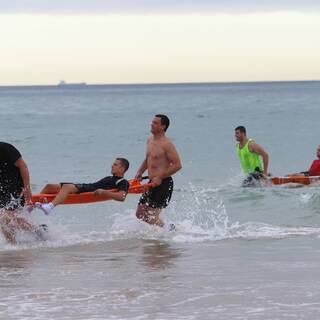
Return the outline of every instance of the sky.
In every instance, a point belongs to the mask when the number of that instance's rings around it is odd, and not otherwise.
[[[61,80],[68,82],[85,82],[89,84],[136,83],[215,82],[257,81],[320,80],[320,1],[269,0],[266,5],[261,1],[239,0],[211,1],[199,0],[195,1],[109,0],[16,0],[4,1],[0,0],[0,34],[1,40],[0,85],[45,85],[56,84]]]

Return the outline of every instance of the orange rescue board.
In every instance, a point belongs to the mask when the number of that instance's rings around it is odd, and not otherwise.
[[[97,202],[111,200],[111,198],[107,196],[103,195],[96,195],[92,192],[84,192],[86,193],[74,194],[69,194],[68,197],[62,204],[79,204]],[[143,184],[136,180],[134,179],[128,181],[130,185],[129,188],[128,193],[134,194],[138,194],[146,192],[152,185],[148,183]],[[51,202],[55,198],[56,194],[34,194],[32,197],[32,203],[38,202],[43,203]],[[117,189],[110,189],[107,191],[117,191]]]
[[[300,184],[307,185],[315,183],[320,183],[320,176],[315,176],[295,175],[290,175],[288,176],[277,176],[270,178],[270,179],[274,185],[278,185],[290,183],[296,183]]]

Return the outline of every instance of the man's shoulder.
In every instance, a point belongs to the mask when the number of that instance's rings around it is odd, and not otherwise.
[[[115,176],[110,175],[108,176],[104,176],[106,177],[101,178],[101,180],[105,180],[108,179],[108,180],[113,178]]]
[[[21,157],[21,154],[12,144],[4,142],[0,142],[0,147],[1,151],[2,159],[6,159],[4,160],[14,163]]]
[[[121,183],[129,183],[129,182],[126,178],[117,176],[113,176],[109,178],[113,178],[116,182],[116,184]]]
[[[161,137],[160,139],[156,139],[152,136],[148,138],[148,143],[160,146],[172,145],[172,141],[166,136]]]
[[[248,144],[255,143],[257,142],[253,139],[251,138],[250,137],[247,141]]]
[[[0,141],[0,148],[5,149],[13,147],[12,145],[6,142]]]
[[[250,138],[249,140],[248,138],[247,144],[250,151],[252,147],[253,149],[257,144],[255,140]]]
[[[5,142],[0,142],[0,148],[4,150],[19,152],[17,148],[13,145],[9,143]]]
[[[166,135],[162,137],[159,141],[160,144],[165,145],[171,145],[173,144],[171,139],[167,136]]]
[[[118,179],[115,183],[118,189],[126,192],[128,191],[130,185],[128,180],[123,177],[118,177]]]
[[[175,147],[174,144],[170,138],[166,137],[165,138],[165,139],[163,143],[163,146],[166,148],[173,148]]]

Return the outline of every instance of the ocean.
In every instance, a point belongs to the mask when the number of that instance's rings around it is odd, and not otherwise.
[[[63,181],[94,182],[109,174],[115,157],[127,157],[131,162],[126,178],[133,178],[144,157],[152,117],[158,113],[167,114],[171,121],[167,134],[175,144],[181,157],[184,168],[174,176],[175,189],[171,203],[162,213],[163,220],[176,224],[177,231],[171,232],[147,225],[134,217],[139,195],[129,195],[124,203],[113,201],[81,205],[60,205],[47,217],[39,210],[21,214],[36,224],[46,223],[49,228],[48,241],[40,242],[24,234],[18,234],[19,242],[16,246],[9,245],[0,235],[0,319],[77,319],[226,319],[317,319],[320,315],[320,186],[297,187],[292,185],[248,188],[240,187],[243,177],[235,150],[234,128],[243,124],[247,129],[248,137],[253,138],[267,150],[270,156],[270,172],[276,176],[306,170],[316,157],[316,149],[319,144],[320,81],[300,82],[232,83],[225,84],[111,85],[76,87],[0,87],[0,139],[16,146],[29,166],[33,193],[39,193],[44,184]]]

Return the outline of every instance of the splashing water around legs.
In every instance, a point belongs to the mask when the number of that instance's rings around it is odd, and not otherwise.
[[[161,209],[159,208],[155,208],[153,209],[148,206],[144,204],[139,204],[137,209],[136,216],[137,218],[146,222],[152,225],[156,225],[160,227],[163,227],[164,225],[163,221],[160,218]]]
[[[179,216],[175,218],[180,220],[182,218],[184,222],[188,221],[193,226],[201,229],[204,231],[218,233],[218,234],[225,233],[228,227],[229,221],[224,204],[222,200],[215,189],[207,188],[200,188],[190,183],[189,188],[184,190],[181,194],[182,198],[179,202]]]

